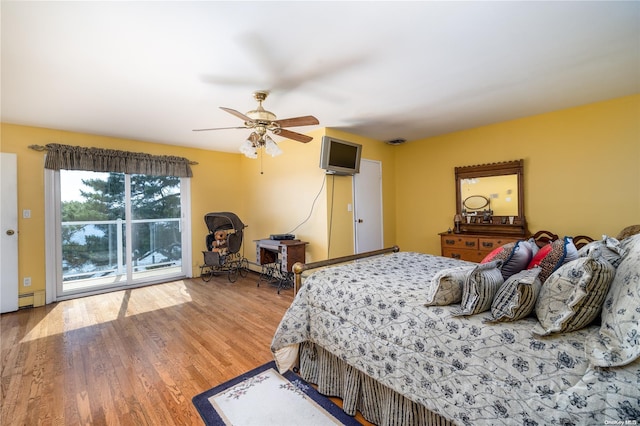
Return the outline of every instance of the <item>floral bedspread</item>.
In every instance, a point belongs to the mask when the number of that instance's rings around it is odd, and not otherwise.
[[[590,367],[584,353],[584,337],[596,330],[596,326],[563,335],[542,338],[533,336],[531,331],[537,320],[533,317],[510,323],[484,324],[491,314],[483,313],[467,317],[453,317],[451,313],[456,306],[425,307],[426,287],[438,270],[468,263],[458,260],[410,252],[402,252],[320,270],[308,277],[280,324],[271,345],[279,369],[286,370],[292,366],[291,354],[301,342],[310,341],[320,345],[346,362],[399,393],[458,424],[472,425],[485,424],[547,425],[640,424],[640,360],[624,367],[610,368]]]

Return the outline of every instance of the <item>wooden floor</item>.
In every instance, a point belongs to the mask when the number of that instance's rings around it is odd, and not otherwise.
[[[271,360],[270,343],[279,322],[292,300],[292,290],[283,290],[280,295],[269,285],[256,286],[258,276],[252,273],[231,285],[224,275],[206,283],[199,279],[186,280],[77,299],[1,315],[0,320],[1,344],[1,425],[71,425],[82,424],[105,425],[203,425],[202,420],[190,401],[192,397],[212,387]]]

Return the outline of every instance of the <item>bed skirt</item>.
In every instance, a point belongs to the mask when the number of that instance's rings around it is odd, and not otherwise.
[[[370,422],[380,426],[407,426],[411,425],[420,426],[454,426],[455,424],[441,416],[414,402],[385,386],[344,362],[334,355],[313,343],[306,342],[300,345],[300,374],[303,379],[318,386],[318,391],[324,395],[338,397],[343,400],[343,410],[348,414],[354,416],[358,410]]]

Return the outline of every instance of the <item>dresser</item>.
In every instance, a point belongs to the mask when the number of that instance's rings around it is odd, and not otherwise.
[[[496,248],[508,243],[517,241],[524,238],[523,236],[496,235],[484,234],[471,234],[443,232],[439,234],[441,237],[441,252],[442,256],[447,257],[475,262],[480,262],[492,251]]]

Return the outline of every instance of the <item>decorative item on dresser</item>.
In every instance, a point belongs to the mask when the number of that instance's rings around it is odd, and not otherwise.
[[[443,257],[447,257],[475,262],[479,262],[485,258],[491,251],[508,243],[517,241],[525,237],[517,236],[481,234],[468,234],[443,232],[439,234],[441,237],[441,253]]]

